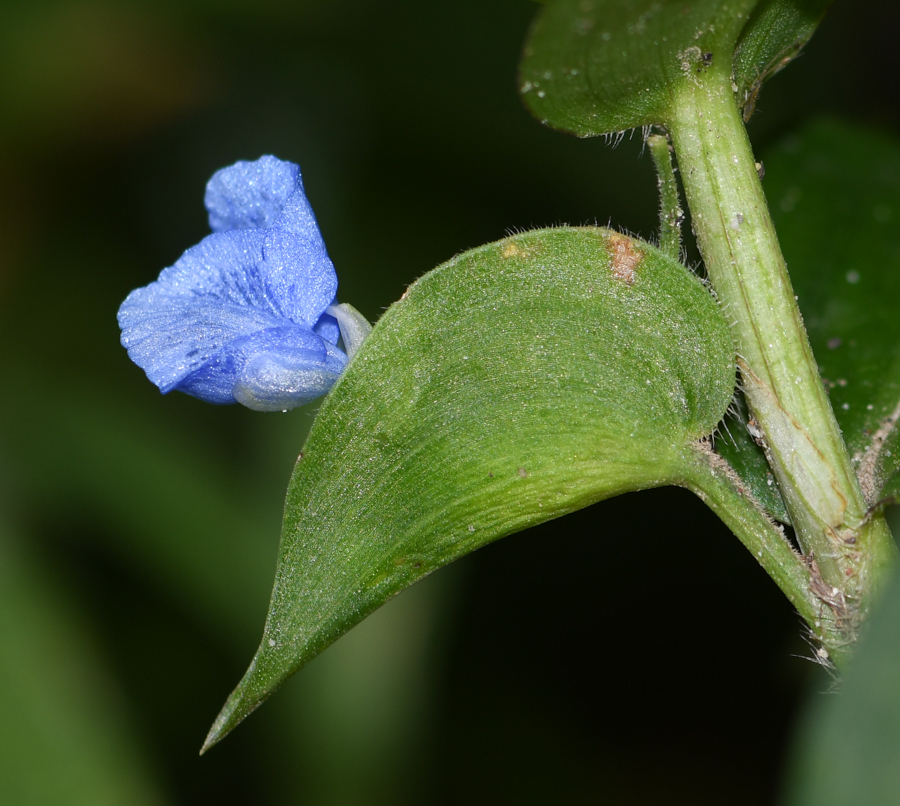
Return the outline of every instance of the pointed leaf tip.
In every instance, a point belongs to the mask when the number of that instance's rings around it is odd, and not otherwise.
[[[276,580],[262,642],[251,666],[212,728],[204,748],[211,747],[302,665],[394,595],[436,569],[496,539],[617,494],[681,481],[690,444],[713,431],[731,399],[735,377],[731,335],[714,299],[690,271],[652,246],[603,228],[560,228],[523,233],[460,255],[417,281],[377,324],[321,408],[288,489]]]
[[[206,737],[200,751],[201,756],[224,739],[237,725],[258,707],[274,691],[274,687],[261,687],[257,684],[262,680],[268,681],[270,675],[259,675],[258,670],[261,654],[259,651],[239,684],[231,694],[215,720]]]
[[[203,755],[228,735],[231,731],[241,720],[243,716],[239,717],[235,714],[242,713],[249,714],[252,710],[242,709],[241,706],[243,698],[236,690],[230,697],[214,722],[203,743],[199,755]]]
[[[198,755],[203,755],[228,735],[240,721],[252,712],[253,708],[247,709],[241,707],[243,700],[237,691],[231,695],[220,713],[217,717],[208,733]]]

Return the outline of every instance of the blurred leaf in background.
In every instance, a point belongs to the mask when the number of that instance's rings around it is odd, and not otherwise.
[[[765,186],[816,357],[839,422],[871,504],[882,498],[882,486],[896,475],[900,459],[896,433],[888,433],[871,452],[866,450],[886,418],[895,417],[900,395],[900,320],[896,314],[900,279],[900,252],[893,220],[900,211],[900,140],[894,135],[834,119],[818,119],[790,134],[765,153]],[[900,688],[897,683],[900,666],[900,587],[895,580],[873,618],[843,683],[838,686],[821,674],[813,678],[793,753],[785,803],[824,806],[848,803],[891,804],[900,801]],[[900,512],[894,511],[892,525],[895,536],[900,525]]]
[[[171,804],[504,803],[766,803],[774,799],[785,736],[808,672],[795,614],[735,539],[688,492],[663,490],[622,497],[491,546],[413,588],[338,642],[239,731],[201,760],[196,755],[206,730],[257,643],[273,576],[285,487],[315,408],[270,416],[157,393],[119,347],[115,311],[130,289],[147,283],[207,232],[200,200],[208,177],[222,165],[268,153],[299,162],[346,300],[374,320],[414,278],[466,249],[503,237],[509,228],[609,222],[650,237],[656,226],[655,178],[637,135],[616,149],[546,131],[529,118],[516,97],[515,67],[536,4],[515,0],[419,3],[413,0],[109,2],[7,0],[0,11],[0,371],[0,495],[4,522],[0,670],[15,677],[3,737],[19,737],[14,764],[0,766],[0,800],[20,803],[23,791],[68,806],[76,796],[52,787],[64,754],[96,797]],[[897,9],[890,3],[837,4],[803,56],[762,94],[751,131],[758,149],[813,112],[831,111],[899,124],[892,64]]]
[[[73,612],[72,601],[61,592],[59,582],[46,573],[39,562],[22,550],[20,542],[4,523],[0,540],[0,631],[5,647],[0,657],[0,708],[5,716],[0,724],[0,780],[5,801],[20,804],[134,804],[138,806],[157,806],[164,803],[133,724],[128,723],[120,689],[105,667],[100,649],[84,622],[84,613]]]
[[[871,622],[839,692],[828,691],[827,682],[820,679],[816,690],[810,695],[799,729],[793,756],[794,763],[785,793],[785,803],[791,806],[835,806],[848,803],[864,803],[868,806],[890,806],[897,803],[900,786],[900,691],[897,684],[897,671],[900,666],[900,580],[895,576]]]

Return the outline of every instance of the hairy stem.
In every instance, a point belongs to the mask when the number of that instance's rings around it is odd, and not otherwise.
[[[680,260],[681,246],[681,225],[684,215],[680,205],[678,186],[675,175],[669,138],[665,135],[653,134],[648,137],[646,141],[657,171],[657,184],[660,196],[660,220],[659,249],[675,260]]]
[[[853,641],[882,571],[893,563],[896,549],[882,517],[866,518],[867,506],[842,439],[812,353],[767,206],[755,162],[727,71],[712,66],[693,71],[680,85],[669,124],[695,232],[710,279],[733,329],[744,391],[803,550],[818,582],[813,591],[844,627],[845,640]]]
[[[830,637],[830,624],[821,625],[821,606],[811,589],[811,577],[808,565],[789,543],[781,527],[769,517],[737,474],[722,457],[715,453],[707,441],[697,443],[685,464],[689,469],[681,485],[691,490],[713,510],[742,542],[826,645],[835,643]]]

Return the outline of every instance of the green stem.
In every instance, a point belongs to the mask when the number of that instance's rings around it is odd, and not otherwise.
[[[675,260],[680,260],[681,246],[681,225],[684,214],[680,206],[678,185],[675,175],[669,138],[664,135],[655,134],[649,136],[646,141],[657,171],[657,184],[660,196],[660,222],[659,249]]]
[[[685,458],[686,474],[681,484],[695,493],[714,511],[740,540],[784,593],[804,619],[815,629],[818,636],[827,645],[835,643],[827,624],[821,626],[822,607],[810,589],[810,571],[802,556],[797,553],[786,538],[782,529],[766,513],[724,458],[713,452],[708,443],[699,442]]]
[[[729,74],[721,67],[714,66],[694,71],[679,84],[668,126],[677,154],[693,227],[710,279],[734,332],[743,387],[801,546],[822,585],[815,585],[819,599],[833,610],[838,621],[845,625],[846,640],[853,641],[881,571],[893,563],[895,550],[883,518],[866,519],[867,508],[814,360],[768,209]]]

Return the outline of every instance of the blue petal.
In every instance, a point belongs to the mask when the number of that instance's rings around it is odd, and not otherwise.
[[[132,292],[121,305],[118,318],[122,333],[122,342],[133,361],[144,369],[149,379],[165,393],[174,388],[181,380],[204,364],[232,341],[256,331],[287,324],[284,315],[270,299],[259,269],[262,262],[264,231],[240,230],[210,236],[186,252],[175,264],[162,272],[158,281]]]
[[[311,359],[310,354],[297,350],[287,351],[280,343],[275,350],[255,354],[246,362],[233,387],[234,398],[243,405],[258,411],[285,411],[307,403],[327,393],[337,380],[347,362],[346,356],[334,346],[325,344],[325,354],[322,360]]]
[[[260,410],[289,409],[327,392],[347,363],[347,356],[336,347],[340,331],[336,319],[324,310],[335,301],[337,279],[303,189],[298,166],[266,156],[255,162],[240,162],[217,173],[207,186],[206,201],[214,234],[189,250],[154,283],[131,293],[119,310],[123,346],[164,394],[175,388],[214,403],[231,403],[237,400]]]
[[[336,346],[340,333],[339,325],[336,318],[325,312],[320,318],[313,329],[313,332],[320,336],[327,342]],[[333,300],[332,304],[336,304],[337,300]]]
[[[207,185],[204,201],[208,211],[210,227],[215,232],[248,228],[267,228],[273,226],[291,196],[298,190],[303,194],[299,165],[280,160],[272,156],[264,156],[254,162],[240,161],[215,173]],[[310,208],[309,215],[315,227],[315,221]]]
[[[154,283],[131,293],[119,310],[122,341],[133,361],[142,367],[164,394],[177,388],[214,403],[233,402],[232,386],[252,352],[301,352],[304,360],[340,372],[347,357],[326,362],[327,345],[322,336],[311,331],[334,296],[337,282],[329,259],[305,242],[279,230],[236,230],[212,235],[188,251]],[[280,349],[276,343],[277,338],[287,339]]]
[[[298,174],[296,189],[287,200],[280,215],[275,222],[276,226],[308,241],[319,244],[324,251],[324,243],[312,209],[304,191],[301,178]]]
[[[347,363],[346,355],[306,329],[294,326],[286,326],[259,331],[230,343],[201,367],[183,379],[175,388],[211,403],[232,403],[236,400],[258,410],[282,410],[293,408],[327,392]],[[257,405],[250,405],[255,398]]]
[[[265,279],[271,298],[287,318],[297,324],[302,324],[312,329],[335,297],[337,286],[337,278],[333,265],[322,246],[276,227],[266,231],[263,256]]]

